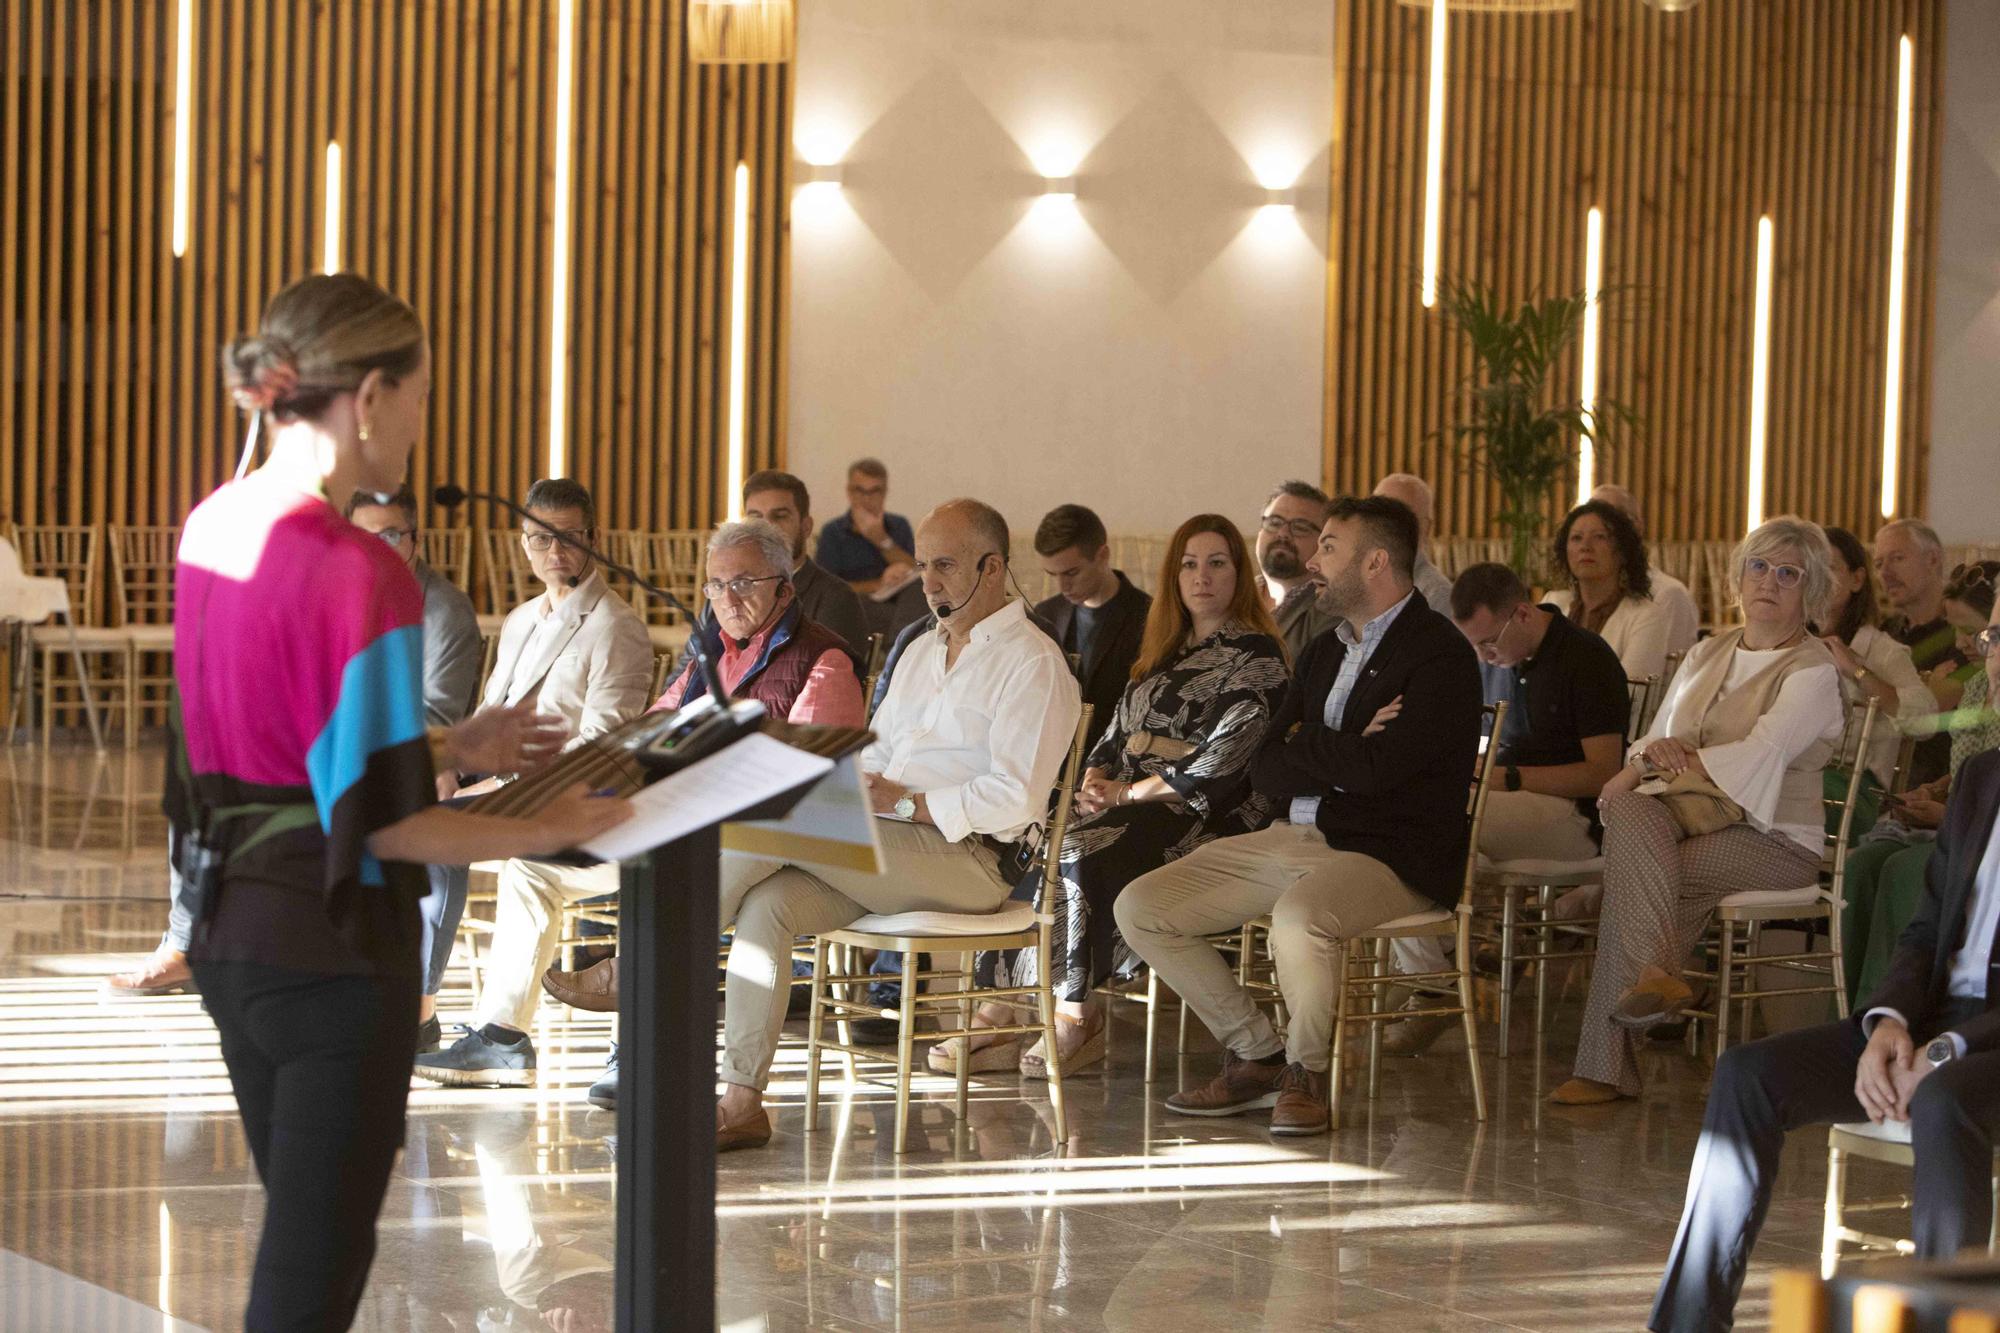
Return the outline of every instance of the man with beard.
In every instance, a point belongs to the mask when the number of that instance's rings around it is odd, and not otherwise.
[[[1260,832],[1219,839],[1131,883],[1117,901],[1114,912],[1125,941],[1196,1013],[1225,1047],[1222,1071],[1213,1081],[1167,1099],[1168,1110],[1187,1115],[1227,1116],[1269,1106],[1273,1135],[1318,1135],[1328,1127],[1327,1090],[1338,952],[1355,933],[1414,913],[1457,906],[1469,841],[1464,805],[1481,729],[1482,691],[1476,656],[1464,636],[1412,590],[1419,531],[1415,515],[1399,501],[1378,496],[1334,503],[1309,570],[1323,581],[1319,608],[1338,624],[1308,647],[1251,767],[1252,784],[1286,816]],[[1268,913],[1279,986],[1290,1018],[1283,1037],[1207,938]]]
[[[1307,565],[1314,557],[1329,503],[1324,493],[1306,482],[1289,479],[1274,489],[1263,511],[1257,532],[1256,553],[1261,573],[1259,582],[1267,609],[1271,610],[1292,661],[1300,660],[1307,644],[1334,624],[1334,618],[1319,609],[1316,583]]]
[[[807,534],[813,531],[809,492],[800,478],[786,472],[767,468],[752,474],[743,485],[743,518],[770,523],[790,541],[793,560],[792,587],[804,617],[836,632],[847,644],[861,672],[866,675],[869,632],[859,594],[806,555]]]

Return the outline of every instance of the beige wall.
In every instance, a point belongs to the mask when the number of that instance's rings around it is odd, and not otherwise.
[[[809,188],[793,200],[789,463],[817,492],[822,516],[837,511],[844,464],[860,454],[880,455],[892,470],[892,507],[914,515],[941,498],[970,492],[998,504],[1017,528],[1030,529],[1050,505],[1071,500],[1095,506],[1114,532],[1160,531],[1205,508],[1252,519],[1276,479],[1320,476],[1327,148],[1331,107],[1331,6],[1323,0],[1067,0],[820,0],[801,6],[794,141],[803,159],[842,163],[842,184]],[[1268,209],[1259,174],[1298,182],[1295,207]],[[1075,203],[1042,200],[1042,172],[1076,174]]]

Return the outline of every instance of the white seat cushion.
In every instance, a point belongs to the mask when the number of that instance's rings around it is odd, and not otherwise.
[[[1879,1124],[1867,1121],[1832,1126],[1843,1133],[1889,1143],[1912,1144],[1911,1123],[1907,1121],[1886,1120]]]
[[[1532,880],[1537,883],[1560,884],[1578,884],[1602,879],[1604,860],[1602,856],[1576,861],[1550,860],[1530,858],[1496,861],[1481,854],[1478,865],[1479,873],[1511,876],[1523,881]]]
[[[1452,927],[1455,920],[1455,913],[1442,909],[1434,909],[1390,921],[1360,933],[1364,937],[1389,937],[1404,933],[1414,933],[1438,927]]]
[[[1792,889],[1774,890],[1750,890],[1727,895],[1717,904],[1721,908],[1752,908],[1807,907],[1822,903],[1825,899],[1824,892],[1815,884]]]
[[[842,929],[863,933],[902,936],[977,936],[1029,930],[1035,926],[1037,918],[1032,904],[1010,899],[995,912],[982,914],[962,914],[931,911],[921,911],[863,916]]]

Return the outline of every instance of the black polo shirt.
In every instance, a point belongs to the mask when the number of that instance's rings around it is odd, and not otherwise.
[[[1616,654],[1602,638],[1568,620],[1554,607],[1546,604],[1537,608],[1553,615],[1536,655],[1509,669],[1488,669],[1489,688],[1504,685],[1509,706],[1498,763],[1520,767],[1541,767],[1580,763],[1586,758],[1580,741],[1586,737],[1613,734],[1625,737],[1631,710],[1626,674]],[[1578,800],[1578,809],[1595,823],[1595,800]]]

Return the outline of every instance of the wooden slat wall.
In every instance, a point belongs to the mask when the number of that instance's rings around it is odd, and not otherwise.
[[[1645,421],[1644,438],[1598,463],[1598,480],[1628,484],[1644,503],[1651,534],[1660,539],[1732,539],[1744,530],[1756,220],[1772,215],[1775,241],[1766,513],[1794,511],[1867,534],[1877,526],[1899,35],[1914,37],[1915,89],[1899,492],[1901,513],[1922,513],[1926,483],[1931,277],[1942,7],[1938,0],[1729,0],[1669,15],[1633,0],[1581,0],[1573,14],[1451,14],[1441,241],[1444,269],[1491,282],[1510,298],[1582,288],[1586,209],[1605,210],[1604,284],[1630,290],[1606,308],[1599,393],[1633,407]],[[1339,0],[1325,439],[1327,481],[1339,491],[1367,490],[1383,472],[1409,469],[1437,484],[1441,532],[1492,535],[1499,497],[1431,432],[1463,411],[1453,391],[1469,367],[1464,341],[1420,303],[1429,14],[1382,0]],[[1575,394],[1574,354],[1558,382]]]
[[[271,292],[323,263],[324,151],[329,137],[343,145],[342,262],[411,300],[432,331],[436,382],[427,441],[411,468],[420,486],[448,479],[517,494],[543,472],[547,454],[558,0],[188,0],[196,6],[191,248],[178,260],[171,249],[176,0],[12,0],[0,31],[0,514],[24,523],[174,523],[233,467],[244,424],[223,392],[217,367],[221,343],[252,326]],[[684,63],[681,5],[631,0],[578,0],[568,422],[570,470],[599,491],[606,527],[702,526],[725,509],[730,193],[734,165],[746,160],[754,183],[748,428],[750,468],[781,457],[789,68],[701,69]]]

